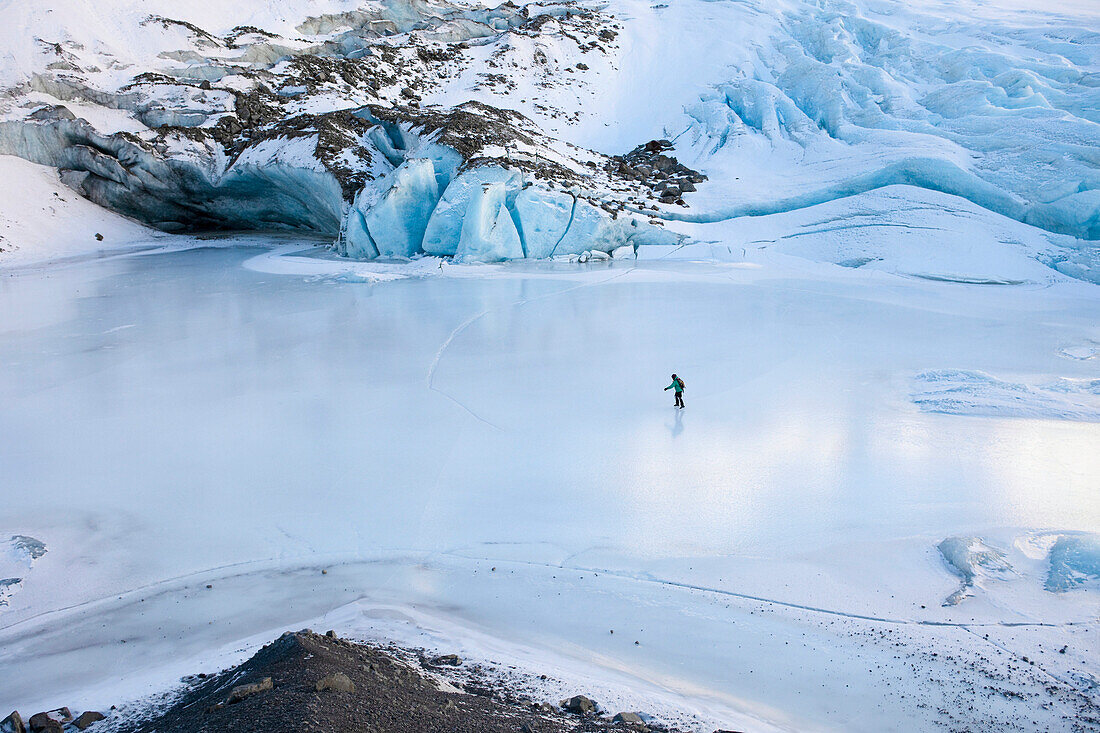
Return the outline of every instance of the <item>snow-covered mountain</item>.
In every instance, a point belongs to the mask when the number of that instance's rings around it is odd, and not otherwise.
[[[1085,1],[1039,11],[1024,3],[763,0],[482,3],[465,0],[298,0],[256,4],[50,0],[5,3],[0,151],[60,169],[63,181],[98,204],[167,232],[219,229],[287,229],[332,237],[341,253],[360,258],[437,254],[476,261],[539,257],[718,237],[696,226],[797,209],[893,186],[930,189],[1027,225],[1030,255],[1073,276],[1097,280],[1095,247],[1100,231],[1100,8]]]
[[[401,647],[413,657],[458,654],[478,696],[493,669],[532,704],[588,695],[609,713],[634,710],[685,731],[1100,730],[1100,289],[1100,4],[1093,0],[725,0],[483,1],[465,0],[37,0],[0,1],[0,711],[115,710],[96,730],[118,730],[199,678],[240,662],[284,631],[304,626]],[[663,391],[674,369],[690,385],[683,410]]]

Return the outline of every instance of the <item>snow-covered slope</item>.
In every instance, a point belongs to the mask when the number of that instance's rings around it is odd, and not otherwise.
[[[83,255],[98,249],[111,250],[136,246],[148,246],[151,241],[165,235],[90,203],[62,184],[56,170],[11,156],[0,156],[0,239],[0,255],[6,265]]]
[[[0,81],[7,90],[0,112],[0,150],[68,171],[64,180],[92,200],[164,230],[279,228],[330,235],[352,257],[409,256],[424,251],[467,259],[508,259],[668,242],[698,225],[797,209],[898,184],[946,193],[1035,229],[1033,249],[1061,248],[1076,276],[1097,279],[1095,240],[1100,236],[1100,14],[1095,4],[1068,0],[1041,11],[1017,2],[681,0],[667,4],[646,2],[482,4],[471,0],[296,0],[231,7],[210,3],[46,1],[3,5],[7,41]],[[652,147],[646,160],[614,158],[661,137],[676,148]]]

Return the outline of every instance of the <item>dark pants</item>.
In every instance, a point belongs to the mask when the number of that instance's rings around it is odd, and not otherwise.
[[[675,406],[682,408],[684,407],[683,396],[683,392],[675,392]]]

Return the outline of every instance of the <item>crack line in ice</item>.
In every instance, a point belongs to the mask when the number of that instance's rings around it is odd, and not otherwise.
[[[429,368],[426,383],[429,389],[443,395],[481,422],[499,431],[504,431],[501,427],[480,416],[463,403],[449,393],[434,386],[434,375],[444,352],[462,331],[487,314],[492,309],[486,309],[465,321],[452,331],[437,352]]]
[[[471,325],[495,309],[491,308],[482,311],[463,322],[450,333],[437,352],[429,368],[425,383],[429,389],[443,395],[456,404],[476,419],[503,433],[504,429],[479,415],[459,400],[447,392],[434,386],[434,377],[443,355],[457,336]],[[583,282],[575,286],[556,291],[532,298],[524,298],[508,304],[505,308],[512,308],[550,297],[561,295],[586,287],[601,285],[629,274],[633,272],[637,266],[635,265],[625,271],[593,283]]]
[[[577,204],[577,196],[570,192],[570,196],[572,197],[572,203],[568,220],[564,230],[552,248],[549,256],[552,258],[556,253],[557,248],[565,238],[574,222]]]
[[[610,570],[541,562],[475,557],[444,552],[439,554],[454,558],[497,562],[607,575],[618,579],[660,585],[688,590],[693,590],[780,606],[793,609],[852,619],[897,625],[930,626],[968,629],[972,627],[1045,627],[1056,628],[1087,625],[1100,621],[1100,617],[1079,621],[1069,621],[1061,623],[1052,623],[1037,621],[958,622],[903,619],[854,613],[775,599],[685,582],[659,578],[646,574],[634,574]]]

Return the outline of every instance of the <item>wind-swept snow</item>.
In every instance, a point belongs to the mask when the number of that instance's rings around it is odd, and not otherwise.
[[[1100,422],[1100,379],[1062,379],[1034,386],[1003,380],[980,371],[948,370],[924,371],[915,377],[915,389],[912,400],[924,410],[954,414],[996,415],[1041,418],[1045,417]]]

